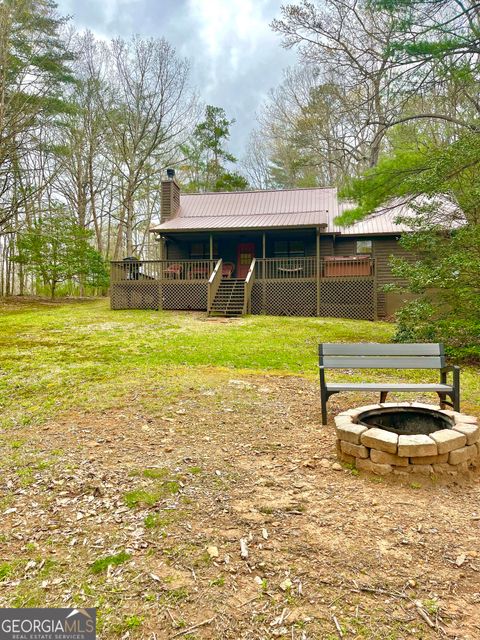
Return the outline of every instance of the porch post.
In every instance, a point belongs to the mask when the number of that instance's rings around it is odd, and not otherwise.
[[[266,251],[266,235],[264,231],[262,234],[262,259],[263,257],[262,266],[262,313],[265,313],[266,305],[266,292],[265,273],[266,263],[265,265]]]
[[[317,316],[320,316],[320,270],[321,272],[320,265],[320,230],[318,226],[316,229],[316,264],[317,276],[316,280],[317,292]]]
[[[210,260],[213,260],[213,235],[214,234],[210,233],[209,241],[210,245],[209,251],[210,253]]]
[[[163,265],[161,261],[158,270],[158,310],[163,310],[163,300],[162,283]],[[165,248],[166,250],[165,242],[166,242],[163,236],[160,236],[159,247],[159,260],[162,261],[165,259]]]
[[[263,232],[262,237],[262,257],[264,261],[266,257],[266,236],[265,232]],[[265,273],[265,262],[263,262],[262,265],[262,279],[264,279]]]

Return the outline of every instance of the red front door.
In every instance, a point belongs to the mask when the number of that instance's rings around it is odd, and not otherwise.
[[[239,243],[237,247],[237,278],[245,279],[249,270],[252,261],[255,255],[255,243]]]

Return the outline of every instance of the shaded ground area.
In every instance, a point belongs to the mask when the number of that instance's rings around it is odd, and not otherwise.
[[[480,485],[478,473],[462,484],[445,485],[435,478],[396,480],[364,475],[346,467],[336,470],[334,428],[320,428],[317,382],[295,376],[251,375],[204,369],[201,373],[166,374],[150,382],[148,390],[135,387],[117,408],[71,411],[34,428],[18,424],[3,432],[0,514],[0,606],[97,606],[101,638],[168,638],[265,639],[272,638],[400,640],[444,637],[474,640],[480,637]],[[343,396],[332,398],[331,414],[352,404],[367,404],[366,396]],[[240,556],[240,538],[249,550],[246,559]]]

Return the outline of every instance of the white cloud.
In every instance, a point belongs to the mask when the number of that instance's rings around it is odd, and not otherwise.
[[[270,30],[270,21],[279,14],[280,0],[156,0],[57,0],[61,13],[72,15],[74,24],[79,28],[88,28],[100,37],[109,39],[119,35],[126,38],[133,34],[148,37],[164,37],[175,46],[179,55],[189,58],[192,63],[192,83],[205,103],[224,107],[229,118],[236,118],[236,124],[232,129],[231,151],[241,157],[246,139],[255,122],[255,114],[270,88],[281,80],[282,69],[294,61],[295,54],[280,47],[280,38]]]
[[[203,44],[205,51],[218,70],[223,66],[228,65],[230,72],[242,72],[242,62],[247,58],[251,58],[260,53],[263,45],[267,43],[272,46],[273,35],[269,27],[271,17],[268,13],[268,2],[257,0],[189,0],[188,4],[191,16],[198,25],[198,34]]]

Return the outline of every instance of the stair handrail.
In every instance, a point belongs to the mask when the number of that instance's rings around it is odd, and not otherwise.
[[[243,314],[245,315],[251,311],[251,294],[253,285],[255,278],[255,269],[256,259],[253,257],[249,270],[245,279],[244,290],[244,297]]]
[[[220,258],[217,262],[214,269],[211,274],[208,281],[208,293],[207,308],[207,312],[210,313],[212,305],[216,295],[221,282],[222,276],[222,259]]]

